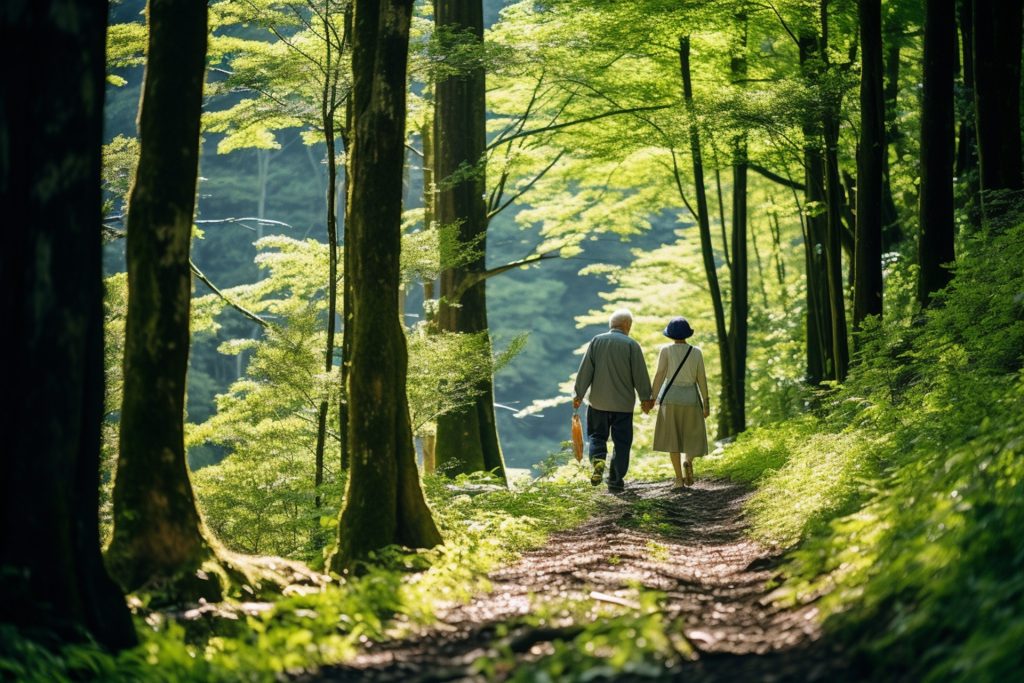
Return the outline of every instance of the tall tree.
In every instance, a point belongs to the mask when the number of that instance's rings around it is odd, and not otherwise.
[[[188,361],[191,278],[189,259],[198,169],[200,116],[202,103],[207,37],[207,5],[186,0],[150,0],[147,7],[149,39],[139,119],[140,155],[128,205],[127,236],[128,308],[126,322],[123,402],[120,423],[120,450],[113,496],[114,530],[107,557],[112,572],[125,588],[132,591],[158,580],[173,586],[167,597],[220,599],[224,588],[215,572],[198,577],[195,571],[215,554],[205,535],[189,479],[183,437],[185,384]]]
[[[987,219],[998,216],[1006,207],[989,193],[1004,191],[1016,192],[1022,190],[1021,131],[1021,91],[1022,8],[1024,0],[973,1],[974,95],[980,168],[983,211]]]
[[[747,157],[748,145],[746,131],[740,131],[732,141],[732,174],[733,178],[732,201],[732,256],[730,268],[730,319],[728,337],[733,393],[731,401],[720,406],[720,425],[726,425],[723,435],[733,435],[743,431],[746,426],[745,398],[748,340],[749,294],[748,271],[748,227],[747,194],[749,161]],[[742,86],[748,76],[747,44],[748,24],[747,5],[741,1],[734,17],[737,35],[730,63],[730,74],[734,84]]]
[[[942,265],[954,261],[954,208],[953,185],[954,145],[954,88],[956,48],[956,27],[953,3],[946,0],[925,0],[922,114],[921,115],[920,232],[918,254],[919,267],[918,300],[922,306],[928,305],[934,292],[946,285],[952,276]]]
[[[825,264],[824,249],[828,228],[827,215],[823,209],[826,203],[824,159],[821,146],[822,135],[821,120],[815,116],[807,116],[802,125],[805,206],[811,207],[806,216],[804,237],[807,305],[806,332],[806,380],[813,386],[834,375],[835,364],[833,359],[832,324]],[[804,80],[812,85],[817,79],[821,61],[818,57],[819,38],[808,30],[798,38],[799,56]]]
[[[729,339],[730,333],[726,326],[726,316],[711,237],[709,212],[705,186],[703,159],[699,128],[693,106],[693,93],[690,60],[690,36],[680,36],[678,52],[683,93],[689,119],[688,132],[693,169],[696,204],[695,216],[698,224],[703,262],[713,309],[721,369],[721,385],[718,433],[720,438],[734,434],[732,416],[740,413],[736,409],[737,392],[734,383],[736,375],[732,368],[733,356]],[[673,167],[677,189],[684,203],[685,199],[679,170],[673,151]]]
[[[413,0],[355,0],[352,36],[352,116],[347,231],[352,283],[352,353],[348,387],[349,407],[350,472],[344,507],[340,516],[338,550],[329,562],[334,570],[342,571],[385,545],[400,544],[409,547],[431,547],[442,541],[420,487],[406,394],[407,348],[398,308],[399,268],[406,105],[406,79],[409,33]]]
[[[825,101],[823,105],[822,128],[824,139],[825,190],[827,213],[827,229],[824,242],[825,266],[831,327],[833,378],[840,382],[845,380],[849,361],[848,338],[845,310],[845,299],[842,269],[842,244],[844,200],[839,168],[839,130],[841,103],[841,93],[825,93]],[[818,54],[826,71],[834,67],[829,56],[829,10],[830,0],[820,0],[820,43]]]
[[[0,461],[0,621],[55,630],[65,640],[93,639],[112,650],[135,645],[136,635],[122,594],[106,572],[101,556],[98,520],[100,437],[104,395],[103,308],[100,169],[102,143],[107,2],[46,2],[8,4],[0,14],[0,52],[9,66],[15,64],[23,45],[46,46],[36,54],[31,69],[5,68],[0,76],[0,200],[14,229],[8,231],[0,257],[0,288],[8,331],[6,345],[14,360],[8,369],[6,387],[17,398],[4,409],[0,418],[6,441]]]
[[[883,295],[881,254],[882,250],[883,170],[887,148],[885,140],[885,118],[882,77],[883,69],[882,15],[881,0],[863,0],[859,4],[859,22],[862,59],[860,90],[861,119],[858,159],[853,322],[857,331],[867,316],[882,314]]]
[[[484,65],[478,61],[459,73],[439,79],[435,85],[434,150],[435,168],[433,174],[438,187],[435,218],[441,226],[449,226],[457,231],[456,248],[470,247],[477,253],[468,263],[446,267],[440,275],[440,305],[437,317],[438,328],[443,331],[488,334],[485,275],[488,218],[488,208],[484,198],[486,181],[486,114]],[[449,475],[479,471],[490,471],[505,479],[504,462],[497,434],[492,379],[480,383],[474,403],[438,417],[435,456],[437,470]],[[483,39],[483,8],[481,0],[434,0],[435,25],[439,33],[481,47]],[[442,262],[453,260],[442,253]]]

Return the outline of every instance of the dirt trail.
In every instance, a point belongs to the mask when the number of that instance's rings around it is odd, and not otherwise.
[[[842,658],[822,641],[814,607],[779,610],[766,601],[767,584],[777,570],[777,558],[746,536],[742,508],[747,492],[730,482],[705,480],[682,492],[671,492],[669,483],[632,483],[626,493],[609,499],[609,510],[578,528],[553,536],[545,547],[526,553],[519,562],[492,574],[493,591],[466,604],[443,607],[438,625],[415,637],[374,646],[348,665],[323,671],[309,681],[475,681],[470,668],[475,658],[491,653],[497,625],[515,623],[535,605],[568,599],[631,602],[636,584],[665,593],[664,611],[666,623],[681,619],[684,635],[698,652],[698,659],[665,671],[664,680],[765,682],[835,680],[850,678]],[[537,659],[555,637],[573,636],[571,624],[567,629],[530,629],[513,644],[524,658]]]

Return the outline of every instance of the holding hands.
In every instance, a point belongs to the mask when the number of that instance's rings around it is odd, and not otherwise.
[[[649,399],[641,401],[641,409],[644,414],[648,414],[653,408],[655,404],[655,399]]]

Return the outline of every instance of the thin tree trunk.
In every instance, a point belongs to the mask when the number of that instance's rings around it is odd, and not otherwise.
[[[342,193],[344,207],[342,213],[343,218],[342,289],[342,354],[340,372],[341,393],[339,403],[340,473],[347,472],[350,462],[348,431],[348,414],[349,410],[348,381],[351,365],[353,304],[350,255],[348,235],[348,227],[350,223],[350,214],[348,197],[351,174],[352,96],[351,91],[344,103],[344,127],[341,133],[342,144],[346,155]],[[344,43],[350,45],[353,27],[353,6],[351,2],[346,4],[344,16]]]
[[[161,582],[173,587],[160,590],[170,599],[221,599],[224,588],[215,572],[197,576],[195,571],[215,554],[205,535],[189,479],[183,434],[191,288],[189,257],[199,158],[199,128],[205,67],[207,31],[207,4],[172,0],[151,0],[148,5],[149,41],[139,120],[140,156],[128,206],[127,235],[128,306],[125,331],[124,394],[120,423],[120,451],[113,495],[114,534],[107,553],[108,567],[126,590],[135,590]]]
[[[442,184],[437,196],[436,217],[441,226],[457,226],[458,242],[479,249],[479,255],[463,266],[446,268],[440,276],[441,302],[438,318],[439,329],[452,332],[488,334],[486,282],[482,279],[459,296],[464,280],[486,272],[487,207],[484,199],[486,176],[484,165],[486,141],[485,73],[482,66],[476,66],[464,73],[446,78],[435,84],[435,181]],[[477,396],[471,404],[441,416],[437,419],[437,468],[447,475],[480,471],[490,471],[505,480],[505,467],[497,433],[492,379],[488,378],[476,387]],[[435,0],[435,23],[438,28],[470,33],[478,41],[483,41],[483,10],[481,1]],[[456,173],[465,173],[467,168],[473,169],[466,178],[455,184],[446,180]]]
[[[925,0],[922,110],[921,115],[920,232],[918,255],[919,268],[918,299],[922,306],[929,305],[934,293],[948,283],[953,274],[942,265],[954,261],[954,209],[953,186],[954,152],[954,93],[956,38],[955,16],[952,3],[942,0]]]
[[[325,62],[327,66],[321,98],[321,120],[324,132],[328,178],[326,194],[326,219],[329,256],[328,303],[327,334],[324,369],[329,374],[333,368],[337,310],[338,235],[336,202],[337,192],[337,170],[335,116],[337,105],[337,79],[341,64],[335,64],[336,59],[340,61],[340,55],[334,54],[335,48],[332,42],[330,3],[323,8],[323,28],[325,43]],[[321,505],[320,487],[324,479],[324,460],[329,402],[326,394],[318,408],[317,437],[315,449],[315,505],[318,509]]]
[[[0,466],[0,622],[55,632],[63,640],[78,642],[90,638],[112,651],[136,645],[136,635],[123,595],[107,573],[101,556],[98,519],[100,448],[104,395],[103,307],[100,182],[107,13],[106,2],[54,2],[50,0],[6,6],[0,16],[0,47],[6,67],[0,74],[0,93],[18,97],[16,106],[0,106],[0,196],[9,225],[0,254],[0,290],[7,329],[6,346],[12,360],[6,369],[6,389],[13,398],[0,414],[5,443]],[[15,67],[25,45],[46,46],[35,53],[31,69]]]
[[[415,548],[432,547],[442,541],[420,487],[406,394],[407,350],[396,294],[400,281],[402,186],[406,109],[406,74],[412,0],[355,0],[352,36],[352,144],[350,152],[348,247],[351,257],[353,312],[351,372],[349,379],[349,435],[352,458],[344,507],[340,515],[338,550],[328,563],[336,571],[343,571],[368,558],[370,553],[393,543]]]
[[[992,194],[1006,191],[1015,192],[1022,190],[1020,95],[1022,34],[1022,8],[1024,0],[990,0],[973,2],[974,95],[980,168],[983,212],[987,220],[997,218],[1010,208],[1007,197],[999,197]]]
[[[854,329],[859,330],[867,316],[882,315],[883,303],[881,254],[882,250],[883,166],[886,152],[884,106],[882,82],[883,65],[882,60],[881,0],[863,0],[859,5],[860,34],[862,61],[860,93],[861,119],[857,180],[854,297]]]
[[[731,422],[723,415],[729,412],[726,407],[734,404],[735,391],[732,383],[734,376],[723,302],[712,243],[699,132],[693,110],[693,97],[689,56],[690,50],[689,36],[681,36],[679,40],[680,71],[683,84],[684,99],[690,115],[689,132],[697,208],[697,216],[703,261],[712,301],[721,366],[721,403],[724,409],[720,410],[718,429],[720,438],[731,435]],[[682,195],[681,181],[677,169],[676,181]]]

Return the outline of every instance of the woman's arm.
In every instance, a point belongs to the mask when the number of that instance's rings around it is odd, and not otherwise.
[[[697,355],[698,365],[696,375],[697,382],[703,401],[703,411],[706,418],[709,414],[709,397],[706,373],[702,352]]]
[[[652,398],[656,399],[660,393],[662,384],[665,380],[667,373],[667,369],[668,347],[663,347],[660,351],[658,360],[658,364],[653,383]]]

